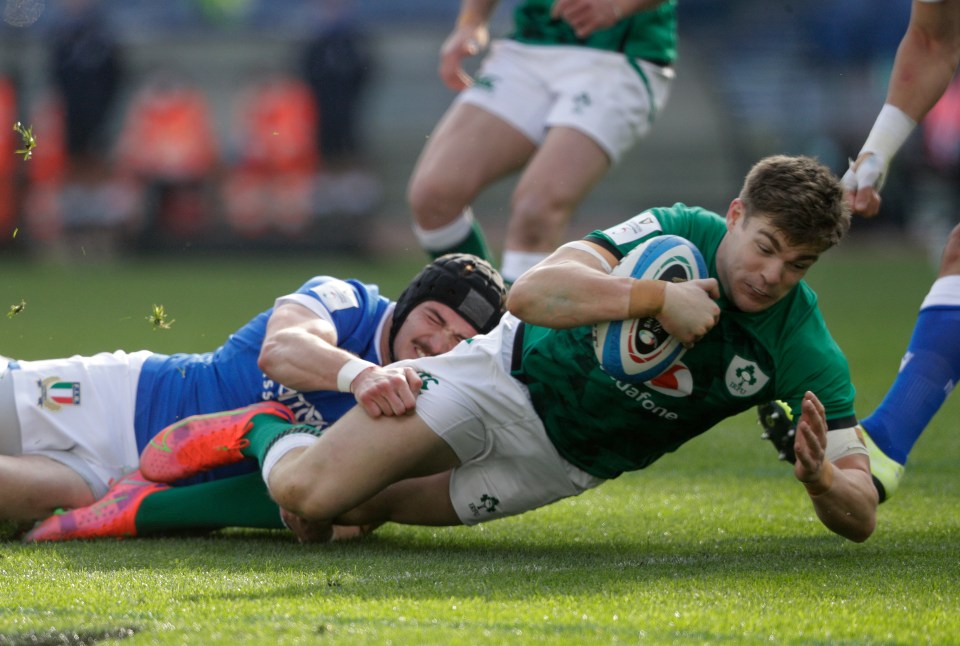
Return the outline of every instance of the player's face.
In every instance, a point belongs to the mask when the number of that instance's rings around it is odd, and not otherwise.
[[[434,356],[451,350],[461,341],[474,335],[478,332],[449,306],[435,301],[426,301],[413,308],[399,329],[394,341],[394,352],[396,360],[411,359],[426,356]]]
[[[819,252],[811,247],[790,245],[779,230],[772,225],[770,219],[762,214],[755,214],[750,217],[744,216],[742,203],[735,199],[727,213],[727,232],[717,252],[717,268],[720,281],[726,296],[743,312],[757,312],[767,309],[788,294],[791,289],[796,286],[819,256]]]

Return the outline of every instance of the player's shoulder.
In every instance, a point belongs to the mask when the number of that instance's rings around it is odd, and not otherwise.
[[[378,286],[361,282],[355,279],[342,279],[335,277],[334,276],[315,276],[304,283],[297,293],[308,297],[320,302],[328,311],[333,312],[348,309],[363,309],[367,303],[374,303],[381,299]]]
[[[628,251],[634,246],[653,236],[670,234],[680,236],[691,241],[706,254],[725,232],[724,219],[717,214],[701,207],[691,206],[676,202],[673,206],[649,208],[614,226],[589,233],[585,239],[592,242],[598,242],[603,246],[616,247],[622,252]]]

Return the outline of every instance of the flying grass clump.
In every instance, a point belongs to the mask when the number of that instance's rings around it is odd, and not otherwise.
[[[14,124],[13,129],[21,138],[23,147],[14,152],[23,156],[24,160],[27,161],[31,159],[33,152],[36,147],[37,143],[32,131],[32,126],[26,127],[19,121]]]
[[[175,322],[175,319],[168,320],[168,316],[163,305],[158,305],[154,304],[152,311],[146,318],[151,324],[153,330],[170,329],[171,325]]]

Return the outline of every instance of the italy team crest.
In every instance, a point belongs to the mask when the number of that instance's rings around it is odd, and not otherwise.
[[[38,404],[52,411],[59,411],[63,405],[79,405],[81,400],[81,388],[79,382],[61,381],[59,377],[53,376],[37,382],[40,392]]]

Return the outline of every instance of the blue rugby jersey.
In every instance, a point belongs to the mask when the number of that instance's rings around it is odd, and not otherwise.
[[[216,351],[199,354],[152,355],[144,364],[138,385],[134,428],[140,451],[154,435],[170,424],[191,415],[228,410],[267,400],[277,400],[293,409],[298,420],[322,428],[334,422],[356,403],[352,394],[332,391],[297,392],[283,387],[267,377],[256,365],[272,308],[255,317],[236,332]],[[311,279],[294,293],[280,298],[277,303],[292,301],[308,307],[333,323],[337,330],[338,346],[378,365],[385,363],[379,352],[380,332],[392,308],[392,302],[380,295],[378,287],[353,280],[343,280],[320,275]]]

